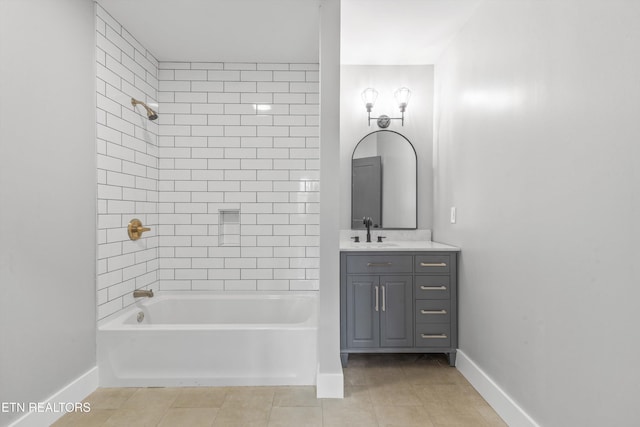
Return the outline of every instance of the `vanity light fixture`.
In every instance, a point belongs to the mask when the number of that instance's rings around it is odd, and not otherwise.
[[[371,117],[371,111],[375,103],[379,93],[373,88],[368,88],[363,91],[361,95],[368,114],[368,124],[370,127],[372,119],[377,120],[378,127],[383,128],[389,127],[391,120],[401,120],[401,125],[404,126],[404,115],[412,92],[406,87],[402,87],[395,91],[394,95],[401,113],[401,117],[391,117],[384,115],[377,117]]]

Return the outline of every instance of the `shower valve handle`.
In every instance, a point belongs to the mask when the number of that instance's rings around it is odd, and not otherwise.
[[[128,225],[128,234],[130,239],[134,241],[140,239],[143,232],[151,231],[149,227],[143,227],[141,221],[138,219],[132,219]]]

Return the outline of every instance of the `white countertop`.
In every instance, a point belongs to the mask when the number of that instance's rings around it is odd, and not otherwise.
[[[417,240],[410,240],[388,241],[381,243],[374,242],[370,243],[363,242],[355,243],[350,240],[340,240],[340,251],[460,251],[460,248],[453,246],[433,241]]]

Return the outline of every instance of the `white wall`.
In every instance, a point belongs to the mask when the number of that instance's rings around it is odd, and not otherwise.
[[[157,103],[158,73],[158,61],[140,43],[107,12],[96,3],[96,81],[97,116],[98,237],[97,290],[98,320],[134,303],[132,292],[136,289],[158,289],[158,122],[148,120],[146,112],[142,106],[132,107],[131,97],[150,104]],[[135,217],[152,230],[144,233],[141,239],[133,241],[128,237],[127,225]]]
[[[0,340],[0,402],[40,402],[95,366],[95,252],[96,239],[95,116],[95,64],[94,7],[92,2],[80,0],[38,1],[3,0],[0,4]],[[1,412],[0,424],[4,425],[23,414]]]
[[[640,310],[640,272],[638,268],[640,232],[640,143],[640,77],[640,3],[625,1],[555,1],[486,1],[436,64],[435,185],[435,239],[462,247],[460,267],[460,349],[483,370],[538,423],[545,426],[628,426],[640,424],[637,404],[640,393],[640,371],[638,367]],[[453,225],[448,222],[450,206],[458,208],[458,223]]]
[[[340,138],[339,140],[340,123],[340,0],[320,0],[320,175],[321,182],[320,201],[320,227],[322,231],[320,238],[320,268],[318,354],[317,398],[342,398],[344,394],[344,381],[339,355],[340,350],[339,279],[339,201],[335,196],[340,185],[340,177],[335,171],[339,160]]]
[[[428,229],[432,228],[433,210],[433,173],[432,169],[433,113],[433,66],[428,65],[399,66],[341,65],[340,86],[340,229],[351,229],[351,161],[354,148],[367,133],[379,130],[374,119],[368,127],[367,113],[361,98],[362,91],[368,87],[373,87],[380,93],[371,115],[377,117],[383,114],[393,117],[401,117],[393,94],[399,88],[406,85],[412,92],[405,116],[404,126],[394,119],[388,129],[401,133],[412,143],[416,151],[418,176],[418,229]]]

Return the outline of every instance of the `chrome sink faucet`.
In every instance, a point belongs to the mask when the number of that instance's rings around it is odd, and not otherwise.
[[[371,231],[370,231],[372,223],[372,219],[369,217],[363,217],[363,224],[366,226],[367,230],[366,241],[367,243],[371,243]]]

